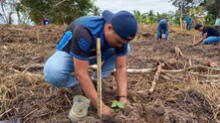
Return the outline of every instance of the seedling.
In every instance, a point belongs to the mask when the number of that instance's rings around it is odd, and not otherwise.
[[[113,100],[111,106],[112,109],[111,112],[118,112],[123,110],[125,106],[124,103],[121,102],[116,100]]]

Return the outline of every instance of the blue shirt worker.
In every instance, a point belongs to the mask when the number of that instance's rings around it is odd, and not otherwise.
[[[186,20],[186,28],[189,32],[190,31],[192,22],[192,18],[191,17],[187,17]]]
[[[133,15],[127,11],[121,11],[115,14],[107,10],[102,13],[102,16],[85,16],[77,19],[68,26],[62,38],[58,44],[56,48],[56,52],[49,57],[45,64],[44,69],[44,75],[46,80],[52,85],[56,87],[63,87],[74,88],[78,86],[82,89],[84,93],[91,101],[94,106],[97,107],[97,92],[94,85],[92,81],[97,79],[96,72],[90,77],[88,70],[90,65],[97,64],[96,49],[96,37],[101,39],[102,67],[102,78],[104,78],[111,74],[115,68],[116,72],[116,78],[118,90],[118,99],[123,103],[127,103],[127,67],[126,62],[130,49],[129,43],[135,36],[137,32],[137,21]],[[111,115],[110,107],[103,103],[103,109],[102,111],[103,115]],[[74,71],[74,75],[70,74]]]
[[[43,18],[42,25],[46,25],[50,24],[50,20],[46,18],[44,20]]]
[[[215,27],[220,30],[220,16],[217,16],[216,22],[215,23]]]
[[[162,39],[162,34],[165,34],[165,39],[168,40],[169,33],[168,28],[168,24],[167,19],[161,19],[159,22],[157,29],[157,39]]]
[[[220,32],[215,28],[207,26],[204,26],[200,24],[197,24],[195,27],[195,29],[199,31],[200,32],[202,32],[202,37],[200,37],[195,43],[194,41],[194,45],[196,45],[202,42],[202,41],[206,44],[215,44],[219,42],[220,40]]]
[[[215,26],[220,26],[220,16],[217,16],[216,23],[215,21]]]

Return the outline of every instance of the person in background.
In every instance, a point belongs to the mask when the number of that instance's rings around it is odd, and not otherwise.
[[[202,32],[202,36],[195,42],[194,41],[194,45],[197,45],[203,41],[205,44],[215,44],[219,42],[220,40],[220,33],[216,28],[207,26],[204,26],[200,24],[198,24],[195,26],[195,30],[199,30],[197,31]]]
[[[189,32],[190,31],[192,22],[192,18],[191,17],[187,17],[186,20],[186,28]]]
[[[41,23],[42,25],[46,25],[50,24],[50,20],[48,18],[44,18]]]
[[[220,16],[217,16],[215,24],[215,27],[220,30]]]
[[[162,34],[165,34],[165,38],[167,41],[169,36],[168,25],[168,20],[166,18],[162,18],[159,22],[157,29],[157,37],[158,41],[160,39],[162,39]]]

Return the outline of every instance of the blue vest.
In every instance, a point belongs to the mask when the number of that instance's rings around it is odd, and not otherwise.
[[[78,24],[82,25],[88,29],[90,29],[88,30],[92,33],[93,39],[94,40],[96,41],[97,38],[100,38],[101,42],[102,49],[107,49],[111,47],[106,43],[106,42],[104,38],[104,25],[105,23],[104,18],[103,18],[99,16],[85,16],[83,17],[82,17],[76,20],[75,21],[74,23],[78,25]],[[94,43],[95,45],[97,44],[95,43]]]

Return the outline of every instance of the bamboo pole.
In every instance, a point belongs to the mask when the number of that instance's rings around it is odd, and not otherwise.
[[[196,33],[194,29],[193,34],[193,43],[195,43],[196,39]]]
[[[97,49],[97,94],[98,98],[97,107],[98,111],[98,115],[102,120],[102,87],[101,72],[101,45],[100,38],[97,38],[97,45],[96,43]]]

